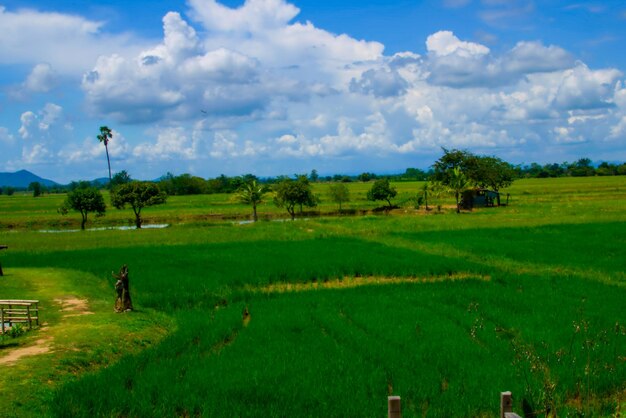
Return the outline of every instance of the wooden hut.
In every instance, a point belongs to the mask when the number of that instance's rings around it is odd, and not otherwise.
[[[500,192],[482,188],[473,189],[465,190],[462,194],[462,198],[460,204],[463,209],[471,210],[475,207],[491,207],[500,205]]]

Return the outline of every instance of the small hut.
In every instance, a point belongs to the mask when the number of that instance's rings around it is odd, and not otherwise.
[[[471,210],[475,207],[492,207],[500,205],[500,192],[482,188],[473,189],[465,190],[462,194],[462,198],[460,204],[463,209]]]

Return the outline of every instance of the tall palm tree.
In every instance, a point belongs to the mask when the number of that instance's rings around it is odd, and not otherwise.
[[[242,203],[252,205],[253,209],[253,220],[255,223],[258,219],[257,214],[257,205],[261,203],[264,195],[267,193],[267,188],[263,185],[259,185],[256,180],[252,181],[244,184],[239,190],[237,194],[237,199]]]
[[[450,173],[448,188],[455,193],[456,203],[457,209],[457,213],[460,213],[460,202],[459,198],[461,193],[471,184],[469,180],[459,167],[455,167]]]
[[[106,126],[101,126],[100,129],[100,134],[96,136],[100,142],[104,144],[106,152],[108,166],[110,185],[112,180],[111,171],[110,160],[108,150],[108,143],[109,141],[112,137],[112,133],[110,129]]]

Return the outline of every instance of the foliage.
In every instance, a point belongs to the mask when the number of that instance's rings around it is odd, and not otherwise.
[[[8,334],[11,338],[17,338],[25,334],[25,329],[23,325],[19,323],[15,323],[17,324],[13,324],[11,328],[9,329]]]
[[[445,185],[449,185],[454,168],[458,168],[464,172],[468,172],[475,156],[468,151],[455,149],[451,150],[442,147],[444,153],[433,165],[434,172],[433,175],[433,179]]]
[[[428,193],[431,199],[431,202],[435,203],[439,213],[441,210],[441,204],[439,200],[442,195],[446,192],[446,186],[440,182],[435,180],[431,180],[425,184],[425,194]]]
[[[28,187],[28,190],[33,192],[33,197],[37,197],[41,196],[43,187],[42,187],[41,183],[37,182],[31,182]]]
[[[510,186],[514,180],[514,171],[511,165],[496,157],[483,156],[481,157],[476,157],[470,168],[468,175],[469,179],[477,186],[483,188],[488,188],[495,191]]]
[[[112,205],[119,209],[123,208],[128,204],[132,209],[135,215],[135,224],[138,229],[141,228],[142,223],[141,212],[144,207],[162,204],[166,202],[166,194],[160,190],[157,184],[149,182],[144,182],[135,181],[119,186],[112,191],[111,198]]]
[[[253,220],[255,223],[258,219],[257,212],[257,205],[261,203],[263,200],[264,195],[269,191],[266,186],[258,184],[256,180],[252,180],[252,181],[243,185],[239,190],[236,196],[239,202],[248,205],[252,205],[253,211]]]
[[[452,177],[455,169],[457,168],[465,174],[469,183],[482,188],[487,188],[497,191],[502,188],[510,186],[515,178],[515,172],[512,166],[499,158],[491,156],[478,156],[464,150],[453,149],[452,151],[443,148],[444,155],[437,160],[434,164],[434,179],[441,182],[445,185],[450,186],[452,181]]]
[[[132,179],[130,175],[126,170],[122,170],[114,175],[113,176],[110,183],[110,188],[112,189],[120,185],[126,184],[131,182],[133,180]]]
[[[420,169],[416,168],[407,168],[404,174],[396,176],[398,181],[424,181],[428,179],[428,173]]]
[[[314,207],[317,205],[317,199],[313,193],[311,186],[306,176],[300,176],[295,180],[287,178],[274,185],[273,191],[275,192],[274,201],[277,207],[285,208],[290,215],[292,220],[295,219],[295,208],[298,204],[300,207],[300,213],[302,213],[303,206]]]
[[[159,184],[160,188],[166,193],[171,196],[176,195],[192,195],[208,193],[209,190],[207,182],[202,178],[188,174],[183,174],[175,177],[172,173],[167,173],[165,177],[160,180]]]
[[[392,186],[390,184],[388,179],[380,179],[376,180],[370,189],[367,193],[367,199],[371,201],[383,200],[388,203],[388,207],[390,210],[393,206],[390,200],[397,195],[397,190]]]
[[[104,216],[106,209],[106,205],[103,197],[100,191],[92,186],[88,188],[79,188],[68,193],[66,200],[60,210],[61,214],[66,214],[70,208],[71,209],[80,212],[82,217],[81,225],[81,229],[84,230],[88,215],[91,212],[95,212],[97,216]]]
[[[456,212],[460,214],[460,194],[469,186],[470,182],[469,180],[461,170],[459,167],[454,167],[447,176],[448,186],[450,190],[454,193],[456,202]]]
[[[343,210],[342,209],[342,203],[350,202],[350,195],[348,187],[343,183],[334,183],[329,186],[328,190],[331,200],[339,205],[339,211]]]
[[[361,173],[357,178],[359,181],[364,182],[369,182],[370,180],[374,180],[377,178],[376,174],[372,173],[364,172],[365,173]]]
[[[111,129],[106,126],[101,126],[99,130],[100,130],[100,134],[97,135],[97,139],[104,144],[106,153],[108,168],[109,178],[110,184],[112,179],[110,161],[108,149],[108,143],[112,137],[112,133]]]
[[[92,187],[96,187],[97,186],[91,183],[93,182],[85,181],[72,181],[68,186],[68,191],[73,191],[79,189],[83,189]]]

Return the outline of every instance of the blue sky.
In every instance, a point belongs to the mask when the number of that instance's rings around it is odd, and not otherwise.
[[[321,174],[402,171],[408,167],[427,168],[441,153],[441,147],[458,148],[500,157],[514,163],[571,161],[585,156],[597,161],[626,161],[626,5],[623,1],[497,0],[388,1],[256,0],[120,1],[31,0],[0,2],[0,171],[28,170],[61,182],[107,176],[104,148],[96,139],[99,126],[108,125],[115,133],[110,145],[112,171],[128,170],[134,178],[155,178],[167,172],[188,173],[205,177],[251,173],[263,176],[310,172],[315,167]]]

